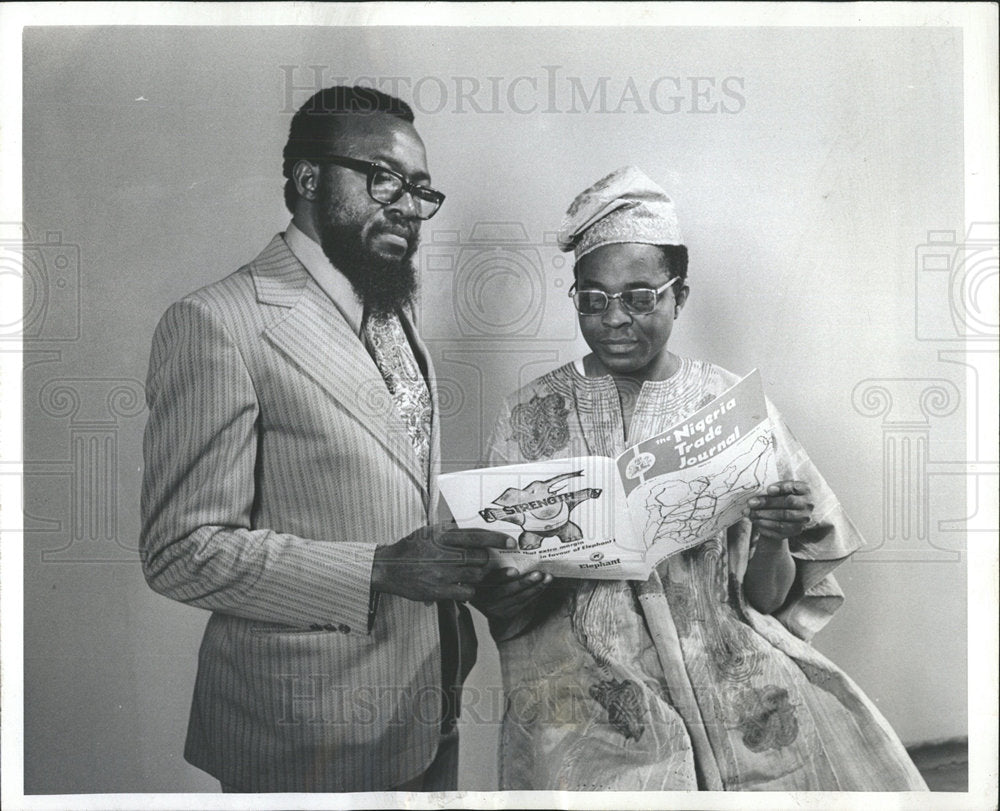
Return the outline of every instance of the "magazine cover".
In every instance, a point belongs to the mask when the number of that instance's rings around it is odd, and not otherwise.
[[[710,538],[738,520],[748,500],[778,479],[774,456],[774,440],[759,372],[755,370],[714,400],[665,431],[631,447],[615,459],[604,457],[577,457],[467,471],[440,476],[439,486],[459,526],[480,527],[505,532],[517,540],[517,551],[495,552],[502,564],[523,571],[535,569],[564,577],[608,579],[645,579],[653,567],[666,558]]]

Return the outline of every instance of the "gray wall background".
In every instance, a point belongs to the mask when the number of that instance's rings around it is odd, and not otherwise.
[[[156,596],[145,586],[137,563],[142,387],[152,329],[168,303],[249,261],[288,220],[281,198],[280,154],[292,112],[317,88],[340,81],[374,84],[413,103],[435,182],[449,200],[422,232],[423,328],[442,380],[447,470],[477,461],[501,396],[535,376],[586,351],[565,292],[572,272],[550,239],[568,203],[579,190],[623,163],[636,163],[675,195],[691,254],[691,297],[671,340],[673,350],[744,372],[760,367],[766,386],[870,543],[838,575],[849,601],[815,643],[867,691],[907,743],[966,735],[966,480],[954,463],[967,461],[966,370],[976,360],[960,350],[982,326],[955,312],[958,245],[963,244],[962,41],[956,29],[620,29],[172,28],[29,28],[24,35],[25,403],[25,791],[31,793],[214,791],[216,782],[182,761],[181,753],[204,613]],[[462,789],[494,789],[499,677],[495,649],[481,623],[480,661],[472,675],[463,727]],[[6,226],[2,250],[8,250],[17,226]]]

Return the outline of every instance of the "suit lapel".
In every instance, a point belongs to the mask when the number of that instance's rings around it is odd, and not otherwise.
[[[260,303],[286,308],[287,314],[273,322],[264,332],[266,339],[324,390],[366,430],[376,438],[426,494],[428,477],[420,468],[415,452],[382,377],[371,357],[338,310],[278,235],[251,266]]]

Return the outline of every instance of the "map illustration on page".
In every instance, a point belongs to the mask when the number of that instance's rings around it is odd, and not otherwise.
[[[465,471],[439,476],[439,486],[459,526],[488,528],[508,534],[517,540],[517,551],[493,551],[502,565],[523,571],[538,570],[562,577],[606,579],[645,579],[658,563],[723,531],[739,519],[748,500],[777,480],[773,435],[759,372],[755,370],[714,400],[661,433],[631,447],[615,459],[604,457],[577,457]]]

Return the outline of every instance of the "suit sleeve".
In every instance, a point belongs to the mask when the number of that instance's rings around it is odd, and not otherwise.
[[[225,327],[205,304],[189,298],[169,308],[154,334],[146,391],[149,416],[143,444],[142,528],[140,552],[145,579],[156,592],[194,606],[251,619],[294,626],[331,625],[342,631],[367,632],[371,573],[375,544],[339,539],[310,539],[252,526],[259,407],[252,380],[240,352]]]

